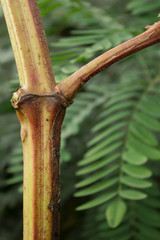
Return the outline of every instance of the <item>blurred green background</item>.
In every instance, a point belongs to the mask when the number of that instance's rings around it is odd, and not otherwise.
[[[160,112],[158,108],[160,101],[160,75],[159,62],[160,56],[159,43],[117,63],[96,76],[88,83],[83,88],[72,106],[68,109],[62,132],[61,169],[61,239],[68,240],[117,240],[155,240],[160,239],[160,197],[159,186],[160,174],[159,170],[160,150],[159,124]],[[144,31],[144,27],[158,21],[158,16],[160,9],[160,0],[89,0],[85,1],[79,0],[38,0],[39,7],[47,38],[56,79],[57,83],[61,81],[81,66],[100,54]],[[18,88],[18,75],[2,10],[0,7],[0,80],[1,84],[0,91],[0,189],[0,240],[21,240],[23,235],[22,224],[22,172],[23,168],[22,159],[22,151],[19,133],[20,129],[15,112],[10,103],[12,92]],[[102,200],[102,206],[100,199],[112,193],[112,190],[117,191],[117,185],[110,184],[108,189],[105,181],[116,179],[120,172],[124,172],[125,176],[131,176],[139,179],[141,175],[147,173],[145,182],[134,182],[133,190],[142,188],[142,191],[122,194],[127,210],[121,220],[121,224],[111,228],[106,211],[112,201]],[[132,144],[134,151],[142,154],[148,161],[143,161],[142,171],[138,177],[122,167],[122,149],[129,149]],[[106,151],[107,143],[102,146],[109,136],[103,138],[101,134],[116,125],[118,134],[121,129],[122,136],[118,136],[110,152],[120,154],[119,158],[116,162],[100,166],[96,165],[110,155]],[[136,118],[141,129],[135,133],[128,127],[133,118],[139,102],[144,98],[146,102],[139,107],[138,111],[141,113],[140,107],[144,107],[146,115],[152,113],[153,118],[148,117],[149,122],[142,116],[139,120],[136,114]],[[114,165],[118,167],[103,176],[102,181],[97,181],[95,185],[88,189],[83,181],[93,176],[92,171],[100,175],[99,168],[111,169]],[[78,206],[98,198],[97,207],[84,211],[74,211]],[[80,168],[77,164],[93,154],[88,151],[93,152],[95,164],[86,169]],[[112,120],[115,124],[109,124],[103,120],[111,116],[114,111],[118,113],[124,113],[123,116]],[[77,192],[76,196],[85,196],[81,198],[74,197],[76,191],[75,186],[79,181],[79,186],[84,186],[84,190]],[[127,141],[130,130],[142,146],[133,141],[132,135]],[[116,105],[122,101],[123,104],[116,109]],[[97,137],[102,138],[103,142],[96,141]],[[92,150],[101,143],[98,150]],[[90,205],[81,208],[90,208]],[[128,106],[125,105],[128,100]],[[124,186],[128,184],[123,182]]]

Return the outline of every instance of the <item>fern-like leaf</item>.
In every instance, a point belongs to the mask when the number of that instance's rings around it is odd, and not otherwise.
[[[121,212],[121,208],[117,209],[117,215],[111,220],[110,215],[113,205],[119,206],[121,205],[125,206],[125,200],[140,200],[144,199],[148,196],[143,190],[152,186],[152,184],[149,180],[153,172],[147,167],[147,160],[160,160],[160,150],[158,140],[155,133],[160,131],[159,126],[159,101],[154,101],[160,97],[155,91],[154,82],[146,87],[138,86],[134,86],[132,90],[118,90],[104,105],[103,113],[98,116],[98,122],[94,127],[92,131],[95,134],[88,144],[89,148],[84,157],[78,164],[82,168],[76,172],[78,176],[85,176],[85,178],[80,180],[76,185],[77,188],[84,188],[79,190],[78,190],[75,196],[80,197],[94,194],[96,195],[93,199],[77,208],[79,210],[95,207],[103,203],[109,203],[106,209],[108,222],[111,227],[117,227],[123,219],[125,210]]]

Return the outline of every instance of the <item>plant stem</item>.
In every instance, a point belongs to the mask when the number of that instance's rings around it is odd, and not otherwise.
[[[57,95],[54,88],[55,84],[53,72],[46,40],[40,17],[38,8],[35,0],[1,0],[15,56],[20,80],[21,87],[13,94],[12,103],[16,110],[21,126],[21,137],[23,145],[24,174],[23,183],[23,240],[60,240],[60,192],[59,175],[60,135],[62,122],[64,117],[67,104],[63,96]]]
[[[21,87],[30,93],[42,94],[43,93],[48,93],[48,94],[53,92],[53,88],[55,84],[52,67],[46,40],[39,12],[37,5],[36,0],[1,0],[2,5],[9,32],[12,45],[19,75],[20,83]]]
[[[101,71],[105,68],[122,59],[134,53],[143,49],[159,42],[160,42],[160,21],[152,25],[146,27],[148,30],[141,34],[136,37],[133,38],[106,52],[93,60],[78,70],[73,74],[66,79],[57,86],[60,92],[64,95],[67,100],[72,100],[83,85],[92,77]]]
[[[23,239],[26,240],[60,240],[60,197],[59,174],[60,141],[61,127],[65,113],[65,107],[56,94],[47,96],[43,95],[42,96],[29,94],[27,96],[20,88],[17,93],[18,97],[17,99],[12,99],[12,105],[16,108],[18,117],[21,124],[21,137],[23,145],[24,171],[24,184],[23,182],[24,196],[23,200],[24,206],[23,210],[24,228],[24,232]]]

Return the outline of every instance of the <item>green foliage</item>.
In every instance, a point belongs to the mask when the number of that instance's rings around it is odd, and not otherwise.
[[[141,240],[160,239],[160,204],[159,181],[160,175],[159,171],[160,149],[160,89],[159,61],[160,53],[155,46],[134,55],[114,65],[101,73],[87,84],[78,95],[73,105],[67,111],[62,131],[61,171],[62,185],[62,239],[93,240]],[[104,0],[98,2],[94,1],[52,0],[38,0],[39,7],[49,41],[51,52],[51,58],[57,82],[61,81],[84,64],[105,51],[131,38],[144,30],[144,26],[152,23],[157,20],[160,4],[158,0],[129,0],[122,4],[119,0],[112,1]],[[0,209],[1,239],[21,239],[21,223],[17,221],[17,229],[13,223],[16,217],[21,217],[18,213],[18,207],[22,202],[22,150],[19,135],[19,125],[13,110],[10,106],[8,99],[11,95],[10,92],[18,86],[18,81],[6,81],[17,78],[12,52],[4,23],[2,11],[0,13],[0,20],[2,27],[0,35],[0,73],[1,79],[0,110],[1,115],[0,122],[1,143],[0,148],[0,186],[2,190],[0,194],[1,205]],[[2,222],[6,219],[6,225]],[[75,212],[75,208],[80,211]]]
[[[132,200],[140,200],[146,198],[147,194],[142,190],[152,186],[150,179],[152,172],[147,166],[147,161],[160,160],[160,150],[158,140],[156,136],[156,132],[159,132],[159,107],[158,109],[159,101],[152,103],[153,99],[159,99],[159,93],[155,93],[156,86],[158,87],[157,79],[155,82],[152,82],[145,86],[141,85],[119,90],[111,93],[111,96],[104,100],[102,112],[98,116],[95,125],[92,130],[93,134],[92,140],[88,142],[88,150],[84,155],[83,159],[78,164],[83,167],[77,172],[77,176],[84,176],[86,177],[76,184],[77,188],[83,187],[83,189],[78,191],[75,195],[79,197],[97,193],[100,195],[94,195],[93,199],[77,208],[80,210],[93,207],[109,201],[114,198],[106,209],[108,222],[113,227],[119,225],[123,218],[124,213],[122,212],[121,217],[116,220],[110,220],[110,210],[116,201],[117,196],[120,197],[120,202],[121,203],[121,199]],[[118,204],[119,208],[117,212],[121,210],[121,204]],[[149,124],[148,118],[152,122]]]
[[[109,227],[110,226],[114,228],[118,226],[121,222],[123,218],[126,211],[126,203],[122,200],[119,198],[118,197],[115,201],[111,202],[111,203],[108,207],[106,213],[106,217],[108,220]]]
[[[145,14],[152,11],[157,11],[160,6],[160,3],[157,1],[154,2],[154,3],[150,0],[145,0],[137,1],[139,0],[136,0],[132,1],[128,4],[127,9],[133,12],[132,13],[133,15],[144,14]]]

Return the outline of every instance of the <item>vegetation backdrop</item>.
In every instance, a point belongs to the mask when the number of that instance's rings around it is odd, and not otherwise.
[[[115,64],[92,79],[81,91],[75,101],[74,105],[68,109],[62,131],[61,170],[61,238],[67,240],[145,240],[160,240],[160,193],[159,189],[160,169],[160,77],[159,63],[160,55],[159,44],[131,56]],[[61,81],[81,66],[100,54],[144,31],[144,27],[157,21],[160,7],[160,2],[156,0],[98,0],[42,0],[37,0],[45,29],[50,50],[56,81]],[[0,152],[0,240],[13,240],[22,239],[22,173],[23,169],[22,160],[22,151],[19,133],[19,124],[14,110],[11,106],[9,99],[18,86],[18,76],[2,10],[0,8],[0,79],[1,83],[0,94],[0,133],[1,137]]]

